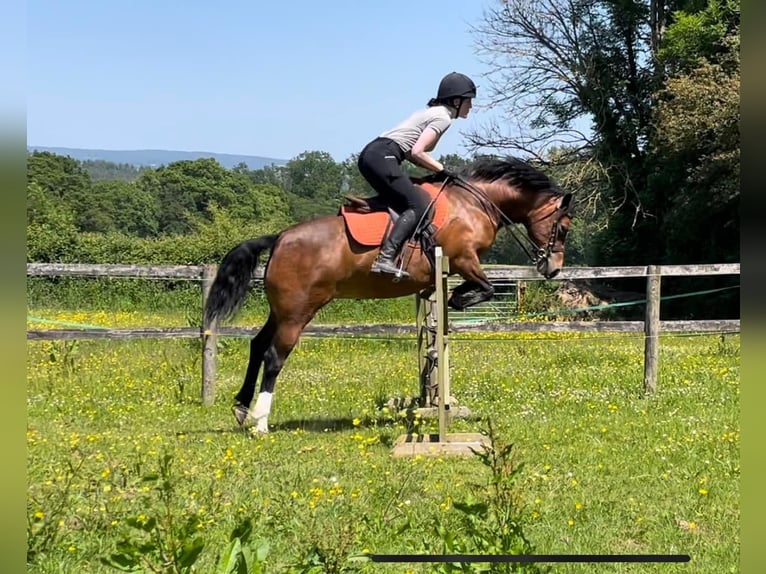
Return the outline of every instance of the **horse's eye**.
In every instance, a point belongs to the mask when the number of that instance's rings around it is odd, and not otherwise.
[[[560,225],[559,228],[559,235],[561,240],[564,241],[566,237],[568,232],[568,228]]]

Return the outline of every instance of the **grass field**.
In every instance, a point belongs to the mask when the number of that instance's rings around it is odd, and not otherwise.
[[[380,565],[354,559],[369,553],[421,553],[473,548],[460,502],[488,498],[491,473],[476,457],[393,459],[391,443],[409,428],[435,428],[435,422],[406,420],[380,409],[388,397],[417,394],[415,340],[303,339],[288,361],[276,389],[269,436],[254,436],[238,428],[228,409],[246,366],[247,339],[224,339],[220,347],[218,399],[213,407],[200,406],[199,341],[35,342],[28,343],[28,571],[38,573],[115,572],[100,560],[118,553],[141,557],[159,572],[179,572],[146,543],[153,538],[156,547],[177,545],[198,572],[216,572],[234,529],[251,520],[250,546],[260,551],[262,572],[426,572],[428,564]],[[452,394],[470,407],[476,418],[454,421],[451,432],[486,430],[489,417],[501,442],[511,443],[515,464],[523,464],[512,484],[514,522],[538,554],[682,553],[691,555],[690,564],[551,564],[549,572],[737,572],[739,535],[739,335],[663,336],[657,394],[643,399],[643,338],[621,335],[525,335],[452,339]],[[86,323],[99,323],[94,312],[58,313],[48,310],[36,314]],[[127,314],[119,320],[126,325],[159,325],[156,319]]]

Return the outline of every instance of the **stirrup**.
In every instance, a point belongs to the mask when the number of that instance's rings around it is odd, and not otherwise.
[[[380,273],[394,275],[396,281],[402,278],[408,278],[409,274],[401,268],[396,266],[393,262],[385,260],[376,259],[373,263],[370,270],[373,273]]]

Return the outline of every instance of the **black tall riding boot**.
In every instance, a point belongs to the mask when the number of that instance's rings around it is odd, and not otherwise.
[[[412,209],[408,209],[400,215],[389,235],[385,240],[378,256],[371,268],[371,272],[393,274],[399,277],[409,277],[408,273],[398,268],[395,263],[394,259],[402,245],[412,234],[417,223],[416,214]]]

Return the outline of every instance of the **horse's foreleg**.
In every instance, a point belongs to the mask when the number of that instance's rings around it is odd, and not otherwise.
[[[494,293],[494,289],[491,285],[487,288],[479,284],[469,281],[467,281],[454,289],[448,301],[448,305],[455,310],[461,311],[469,307],[476,305],[493,297]]]
[[[272,315],[270,315],[267,321],[259,331],[256,336],[251,339],[249,361],[244,381],[241,388],[235,398],[235,402],[232,410],[239,424],[242,425],[247,417],[248,409],[255,393],[255,388],[260,368],[266,352],[271,344],[275,331],[276,324]]]
[[[492,298],[494,294],[494,288],[482,270],[479,259],[477,254],[473,253],[467,256],[456,258],[451,264],[452,269],[465,279],[465,282],[453,289],[452,293],[448,301],[450,307],[457,310],[462,310]]]
[[[276,380],[288,356],[297,343],[303,328],[302,323],[284,323],[277,327],[271,344],[264,355],[264,372],[258,397],[255,404],[248,414],[255,419],[255,431],[261,433],[268,433],[268,417],[271,411],[271,406]]]

